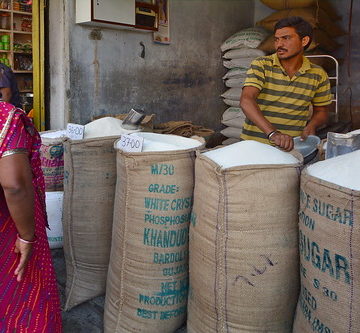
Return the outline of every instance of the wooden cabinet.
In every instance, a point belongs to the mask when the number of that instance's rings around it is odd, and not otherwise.
[[[132,29],[148,31],[158,31],[158,10],[156,5],[146,2],[137,2],[134,0],[76,0],[76,23],[108,28],[123,29]],[[146,24],[138,24],[138,21],[142,22],[146,22]],[[147,20],[140,20],[145,17],[145,18],[151,18]]]
[[[135,2],[132,0],[92,0],[93,4],[93,19],[96,20],[109,23],[114,23],[128,25],[135,25],[135,18],[134,14],[135,10]]]

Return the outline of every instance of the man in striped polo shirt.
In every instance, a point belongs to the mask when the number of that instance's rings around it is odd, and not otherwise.
[[[331,103],[330,83],[327,74],[321,67],[311,63],[303,54],[305,49],[310,45],[312,38],[312,26],[300,17],[289,17],[278,21],[274,28],[276,53],[271,55],[258,58],[253,61],[247,73],[247,78],[244,84],[240,101],[240,105],[246,117],[241,138],[245,140],[255,140],[260,142],[273,144],[286,151],[293,150],[293,137],[300,135],[304,140],[308,135],[315,134],[316,128],[326,123],[328,116],[327,106]],[[313,107],[313,115],[309,121],[309,107],[311,103]]]

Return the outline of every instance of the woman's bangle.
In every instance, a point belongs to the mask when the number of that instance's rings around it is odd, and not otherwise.
[[[36,243],[36,236],[33,237],[35,238],[31,241],[26,240],[21,238],[19,234],[17,234],[17,239],[21,242],[27,244],[32,244]]]
[[[276,130],[272,131],[267,135],[268,140],[271,140],[271,137],[277,133],[280,133]]]

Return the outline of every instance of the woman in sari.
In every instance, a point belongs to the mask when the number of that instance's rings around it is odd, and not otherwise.
[[[44,181],[40,165],[39,151],[40,139],[39,135],[23,111],[5,102],[0,102],[0,272],[0,333],[16,332],[27,333],[43,332],[50,333],[60,333],[62,329],[61,316],[58,291],[49,247],[45,228],[47,224],[45,208],[45,202]]]

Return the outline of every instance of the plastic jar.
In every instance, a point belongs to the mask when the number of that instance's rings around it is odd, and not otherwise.
[[[13,10],[16,11],[20,11],[20,4],[18,0],[14,0],[13,3]]]
[[[6,13],[0,13],[0,25],[1,29],[8,30],[10,27],[10,14]]]
[[[1,42],[6,43],[10,43],[10,36],[8,35],[2,35],[1,38]]]
[[[10,0],[0,0],[0,8],[3,9],[10,9],[9,6],[10,8],[9,4],[10,6]]]

